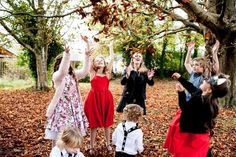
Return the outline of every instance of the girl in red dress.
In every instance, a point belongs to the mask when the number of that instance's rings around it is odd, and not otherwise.
[[[164,147],[175,157],[206,157],[209,149],[210,135],[215,124],[215,119],[218,114],[218,98],[222,98],[228,93],[230,82],[227,77],[223,74],[216,75],[207,80],[202,81],[203,82],[198,89],[191,83],[187,81],[178,73],[174,73],[172,77],[178,80],[182,85],[178,84],[176,86],[176,90],[178,91],[179,101],[179,105],[182,112],[178,112],[174,120],[170,126],[169,132],[165,142]],[[184,88],[191,93],[191,98],[186,102],[186,95],[184,91]]]
[[[90,76],[91,88],[86,98],[84,105],[84,111],[87,117],[89,122],[89,126],[91,130],[90,141],[90,154],[94,154],[93,150],[96,136],[97,128],[101,127],[104,128],[107,148],[110,152],[113,149],[110,145],[110,127],[113,123],[114,115],[114,102],[113,97],[109,89],[109,80],[112,68],[113,60],[114,56],[112,44],[110,44],[109,47],[110,56],[110,60],[109,63],[106,63],[105,58],[101,56],[97,56],[97,57],[93,59],[90,72]]]

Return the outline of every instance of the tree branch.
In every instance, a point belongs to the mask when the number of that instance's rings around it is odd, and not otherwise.
[[[193,28],[185,27],[181,27],[181,28],[173,30],[166,30],[169,32],[167,32],[163,35],[157,38],[164,38],[162,37],[167,36],[173,34],[174,34],[185,31],[193,31],[194,29]]]
[[[34,15],[30,13],[24,12],[15,12],[15,13],[11,11],[7,10],[0,9],[0,11],[2,11],[10,13],[11,15],[20,16],[27,15],[33,17],[37,17],[52,18],[62,18],[70,15],[77,12],[78,10],[79,9],[72,10],[72,11],[62,15],[51,15],[53,16],[42,15],[38,14]],[[92,6],[90,3],[89,5],[81,7],[82,8],[86,8]]]
[[[220,3],[222,3],[221,13],[220,14],[219,20],[223,21],[224,13],[225,15],[226,4],[226,0],[222,0],[224,1]]]
[[[6,31],[14,37],[17,41],[19,43],[23,46],[29,50],[34,53],[36,53],[32,47],[21,40],[20,41],[20,37],[19,39],[18,36],[3,22],[5,21],[0,20],[0,24],[4,27]]]
[[[147,0],[142,0],[143,3],[155,8],[166,14],[174,19],[174,20],[182,22],[186,27],[190,27],[194,28],[197,32],[202,33],[203,31],[200,27],[191,22],[186,19],[185,19],[182,17],[172,12],[167,11],[169,10],[164,9],[156,4]]]
[[[213,31],[216,30],[216,27],[220,28],[220,23],[218,21],[219,15],[211,13],[207,11],[206,11],[201,7],[193,0],[174,0],[184,7],[185,8],[187,12],[195,16],[197,22],[201,23]]]

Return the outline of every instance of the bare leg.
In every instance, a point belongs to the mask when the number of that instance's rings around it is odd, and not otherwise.
[[[106,127],[108,128],[104,128],[106,141],[106,144],[108,151],[111,151],[112,149],[110,142],[110,127]]]
[[[91,129],[90,142],[90,154],[93,154],[93,150],[96,136],[97,128],[93,128]]]

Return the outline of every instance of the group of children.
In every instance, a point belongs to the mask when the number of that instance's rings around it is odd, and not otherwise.
[[[44,138],[53,140],[53,148],[49,157],[66,157],[68,156],[81,157],[85,156],[79,151],[83,136],[86,134],[88,126],[91,130],[90,135],[90,144],[89,151],[90,155],[94,155],[94,150],[97,128],[104,128],[107,150],[112,152],[112,147],[110,141],[110,127],[112,126],[114,117],[114,102],[112,94],[109,88],[109,79],[111,76],[112,65],[114,56],[112,44],[109,45],[110,59],[108,64],[103,56],[97,56],[92,60],[90,57],[92,51],[87,37],[82,36],[82,39],[86,42],[87,46],[85,53],[85,62],[82,70],[74,70],[70,65],[70,50],[66,46],[64,54],[57,57],[56,60],[52,77],[55,93],[51,102],[48,107],[46,115],[48,119]],[[179,96],[179,104],[180,108],[177,112],[176,116],[170,126],[164,146],[173,156],[178,157],[185,156],[194,157],[207,156],[209,145],[210,133],[214,127],[216,117],[218,113],[218,103],[217,98],[221,98],[227,94],[230,83],[226,75],[220,74],[208,78],[204,76],[205,64],[202,59],[193,61],[193,66],[189,66],[190,62],[191,52],[194,48],[194,44],[189,44],[188,52],[185,63],[186,68],[190,75],[190,82],[186,81],[179,73],[174,73],[172,77],[182,83],[175,86]],[[122,77],[121,82],[124,88],[121,100],[116,110],[118,112],[123,112],[124,117],[124,121],[119,123],[112,134],[112,144],[116,146],[115,157],[131,157],[143,151],[143,133],[138,125],[138,121],[142,114],[146,114],[146,107],[145,103],[146,95],[146,84],[153,85],[153,81],[154,71],[146,69],[141,53],[136,53],[132,56],[130,64],[126,69]],[[83,107],[80,92],[78,86],[78,80],[90,73],[91,88],[84,102],[84,109]],[[215,43],[213,56],[214,63],[218,65],[217,52],[218,42]],[[219,70],[219,66],[215,64],[214,68],[217,74]],[[186,89],[188,93],[183,92]]]

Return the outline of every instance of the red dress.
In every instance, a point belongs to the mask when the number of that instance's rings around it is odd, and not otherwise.
[[[91,88],[85,101],[84,105],[84,109],[85,115],[86,115],[89,122],[89,126],[90,128],[107,127],[111,126],[113,124],[114,114],[114,102],[113,97],[109,89],[109,80],[107,76],[99,76],[95,75],[93,79],[91,81]]]
[[[206,157],[209,148],[209,144],[210,138],[209,133],[200,134],[186,133],[184,131],[184,133],[180,131],[180,118],[181,112],[180,108],[177,112],[175,117],[170,125],[166,139],[164,143],[164,148],[167,148],[170,153],[175,157]]]

